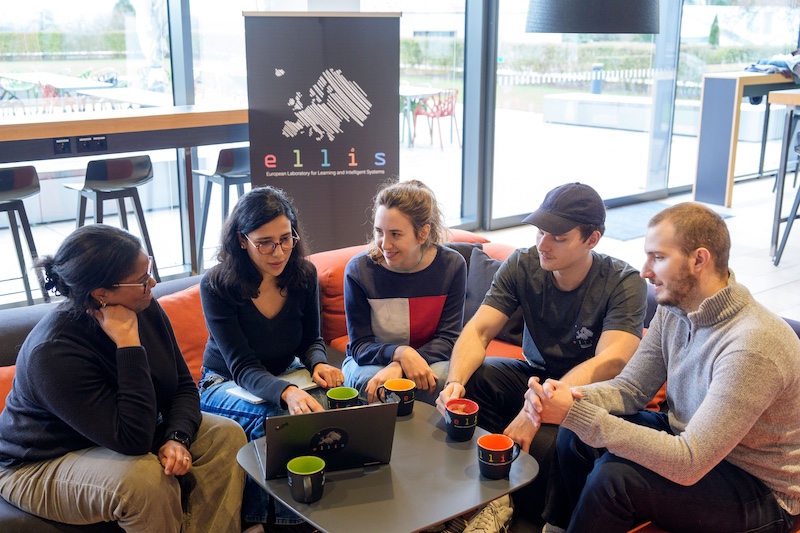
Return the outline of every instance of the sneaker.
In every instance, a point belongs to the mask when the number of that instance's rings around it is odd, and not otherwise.
[[[442,533],[463,533],[468,524],[468,520],[465,516],[461,516],[453,519],[449,520],[445,523],[445,527]]]
[[[469,522],[463,533],[507,533],[510,525],[513,513],[513,505],[509,495],[505,495],[491,502],[475,515]]]
[[[549,523],[546,523],[542,530],[542,533],[566,533],[566,529],[556,526],[555,526]]]
[[[463,533],[468,523],[466,516],[461,516],[423,530],[419,533]]]

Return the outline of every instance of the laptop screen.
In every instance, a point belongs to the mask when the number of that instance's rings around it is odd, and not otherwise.
[[[368,405],[301,414],[266,417],[264,446],[256,448],[265,473],[265,480],[286,476],[286,464],[290,459],[302,455],[315,455],[325,459],[327,472],[379,464],[387,464],[390,460],[396,420],[397,403],[376,403]]]

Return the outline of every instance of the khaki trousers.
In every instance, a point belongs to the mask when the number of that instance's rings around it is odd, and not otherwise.
[[[51,460],[27,464],[16,468],[0,468],[0,495],[12,504],[32,514],[62,523],[81,524],[115,521],[128,533],[211,533],[222,532],[239,533],[241,529],[240,513],[245,474],[236,461],[236,453],[247,442],[241,427],[230,419],[204,413],[196,438],[189,449],[193,460],[191,471],[180,478],[165,474],[156,455],[128,456],[98,447],[79,450]]]

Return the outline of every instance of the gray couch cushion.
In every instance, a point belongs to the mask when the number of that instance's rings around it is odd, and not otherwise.
[[[31,306],[6,309],[0,310],[0,366],[14,365],[19,350],[27,335],[43,316],[59,304],[55,303],[44,303]],[[158,298],[164,295],[182,290],[192,285],[199,283],[202,275],[197,275],[167,281],[157,284],[153,289],[153,295]]]

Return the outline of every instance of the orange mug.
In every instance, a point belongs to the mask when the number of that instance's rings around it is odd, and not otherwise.
[[[405,378],[394,378],[388,380],[377,389],[377,397],[384,403],[390,403],[394,402],[398,403],[398,409],[397,416],[405,416],[410,415],[413,409],[415,397],[415,384],[412,380]]]
[[[485,477],[491,479],[500,479],[508,477],[513,461],[516,460],[520,452],[520,446],[509,437],[502,434],[488,434],[479,437],[477,441],[478,447],[478,456],[480,473]]]

